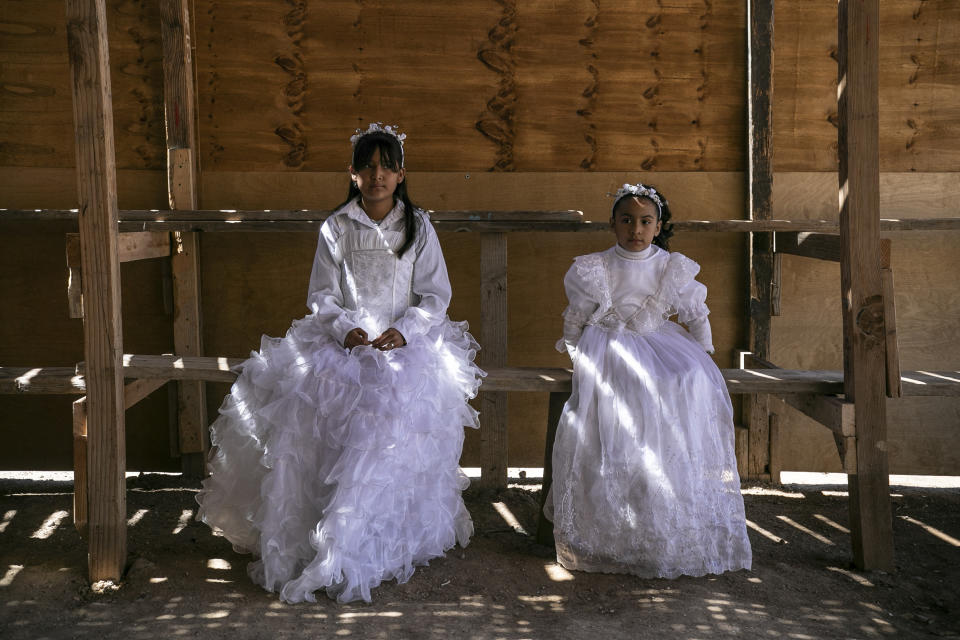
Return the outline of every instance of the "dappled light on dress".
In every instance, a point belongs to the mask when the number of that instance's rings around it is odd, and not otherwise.
[[[543,512],[553,520],[558,562],[567,569],[672,578],[682,575],[700,576],[751,567],[751,555],[733,448],[733,410],[722,374],[705,350],[710,348],[705,287],[693,279],[700,267],[688,258],[652,247],[639,258],[622,258],[616,249],[577,258],[564,280],[570,304],[564,313],[564,337],[557,347],[567,349],[573,361],[572,392],[559,421],[553,452],[553,484]],[[702,343],[669,318],[676,313],[681,321],[699,325]]]

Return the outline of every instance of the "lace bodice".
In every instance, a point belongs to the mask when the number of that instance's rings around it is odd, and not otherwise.
[[[564,279],[569,304],[564,313],[564,338],[557,345],[559,350],[574,348],[584,327],[588,325],[596,325],[613,330],[627,330],[640,334],[655,332],[673,315],[688,326],[705,323],[709,310],[705,304],[706,287],[693,279],[699,271],[699,265],[682,254],[668,252],[653,246],[632,256],[616,247],[603,252],[578,257]],[[706,350],[713,350],[709,336],[704,340],[698,338]]]
[[[397,329],[407,340],[426,331],[445,317],[451,296],[451,289],[438,239],[426,213],[416,211],[417,234],[414,244],[399,258],[396,252],[404,241],[403,203],[399,203],[379,224],[372,221],[356,202],[352,201],[331,216],[322,227],[312,270],[307,304],[318,322],[324,324],[329,334],[341,343],[348,332],[360,326],[373,338],[391,326]]]

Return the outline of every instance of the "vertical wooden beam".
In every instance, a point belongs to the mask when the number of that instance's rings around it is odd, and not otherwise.
[[[892,271],[887,263],[881,267],[881,283],[883,296],[886,350],[886,366],[887,396],[891,398],[898,398],[902,396],[901,368],[899,358],[898,335],[897,337],[894,280]]]
[[[68,267],[67,299],[68,301],[68,316],[72,319],[78,319],[83,318],[82,276],[80,267]]]
[[[782,464],[780,442],[780,419],[778,414],[771,412],[769,416],[770,451],[769,462],[769,468],[770,482],[776,484],[780,484],[781,478]]]
[[[553,526],[551,521],[546,518],[543,511],[548,494],[552,486],[552,456],[558,424],[566,402],[571,394],[562,392],[550,392],[543,469],[543,477],[539,504],[540,508],[538,515],[538,525],[536,537],[538,543],[547,546],[554,545]]]
[[[203,355],[202,340],[202,321],[200,303],[199,234],[190,232],[175,232],[175,246],[171,256],[171,267],[173,278],[174,306],[174,348],[177,355],[198,356]],[[204,454],[208,448],[205,385],[202,381],[191,381],[185,380],[178,383],[179,409],[179,446],[183,471],[189,475],[195,477],[203,474]],[[188,166],[189,149],[170,149],[170,155],[173,159],[168,168],[174,176],[187,174],[184,167]],[[187,189],[192,193],[192,171],[190,176],[178,184],[191,184]],[[172,196],[171,205],[175,202]]]
[[[772,136],[773,44],[774,25],[773,0],[748,0],[748,148],[748,191],[749,219],[754,220],[768,220],[772,218]],[[773,284],[772,233],[750,233],[749,238],[750,290],[749,311],[749,347],[751,352],[762,359],[769,359],[770,339],[771,291]],[[769,399],[766,394],[751,394],[745,398],[746,422],[749,430],[747,472],[748,477],[757,478],[768,474],[770,461]]]
[[[194,86],[190,29],[189,9],[187,0],[159,0],[161,20],[162,55],[163,61],[165,121],[168,148],[195,148],[195,125]]]
[[[889,491],[885,399],[885,334],[883,300],[880,271],[879,226],[879,130],[878,69],[879,13],[878,0],[840,0],[838,4],[839,46],[838,66],[840,229],[845,394],[854,404],[856,431],[856,473],[849,475],[852,544],[855,564],[860,568],[889,570],[893,568],[892,518]]]
[[[162,48],[163,54],[165,116],[168,153],[168,193],[170,209],[196,209],[198,200],[196,185],[195,118],[193,72],[187,0],[160,0]],[[174,304],[174,348],[178,355],[202,355],[202,321],[200,300],[199,239],[198,233],[175,233],[176,248],[171,257]],[[179,381],[178,387],[179,448],[183,471],[192,476],[202,475],[205,453],[208,447],[205,384],[201,381]]]
[[[481,362],[483,367],[502,367],[507,365],[507,237],[505,233],[481,233]],[[507,483],[507,451],[508,447],[507,392],[480,392],[481,483],[483,487],[505,488]]]
[[[121,300],[117,234],[117,198],[111,91],[105,4],[104,0],[66,0],[66,26],[71,73],[77,156],[79,223],[83,280],[85,359],[86,363],[89,490],[89,576],[92,581],[121,579],[126,558],[125,448],[123,390]]]
[[[87,397],[81,397],[72,403],[73,439],[74,479],[74,490],[73,509],[74,525],[81,537],[86,538],[88,534],[88,461],[87,436]]]

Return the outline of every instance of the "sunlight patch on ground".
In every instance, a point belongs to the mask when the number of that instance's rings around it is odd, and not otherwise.
[[[0,533],[3,533],[9,525],[12,520],[18,511],[14,510],[9,510],[5,512],[2,523],[0,521]]]
[[[548,563],[544,565],[545,571],[550,579],[555,582],[561,582],[574,580],[574,576],[567,569],[556,563]]]
[[[867,587],[874,587],[875,585],[865,577],[848,570],[838,567],[828,566],[827,570],[836,572],[846,576],[861,585]]]
[[[172,534],[176,535],[180,533],[188,525],[190,520],[193,516],[193,510],[189,509],[184,509],[182,512],[177,525],[172,531]]]
[[[2,579],[0,579],[0,587],[6,587],[11,584],[18,573],[24,569],[24,565],[9,565],[8,569]]]
[[[774,534],[748,519],[745,522],[748,527],[772,541],[778,544],[788,544],[787,541]]]
[[[55,512],[48,516],[44,522],[30,537],[34,539],[47,539],[52,535],[60,525],[63,520],[69,516],[69,511],[61,510]]]
[[[797,499],[801,499],[805,498],[804,493],[784,490],[773,486],[749,486],[742,489],[741,492],[744,495],[752,495],[773,496]]]
[[[896,486],[926,488],[960,488],[960,476],[903,475],[899,474],[893,474],[889,476],[890,486]],[[793,471],[789,472],[783,471],[781,475],[781,483],[786,484],[809,485],[832,485],[847,486],[847,475],[843,473],[797,472]]]
[[[515,531],[523,535],[527,535],[527,531],[523,527],[515,516],[506,504],[502,502],[490,503],[507,525],[508,525]]]
[[[960,547],[960,541],[946,533],[909,516],[901,515],[902,516],[896,516],[905,521],[920,527],[932,535],[955,547]]]
[[[139,523],[142,518],[148,513],[148,509],[139,509],[127,520],[127,525],[132,527]]]
[[[210,558],[207,562],[207,568],[217,570],[230,570],[232,566],[229,561],[219,558]]]
[[[836,522],[825,516],[821,514],[813,514],[813,517],[836,529],[841,532],[845,534],[850,534],[850,530]]]
[[[785,523],[810,536],[822,543],[829,546],[834,546],[833,542],[824,536],[798,523],[786,516],[782,515],[778,515],[777,518]]]

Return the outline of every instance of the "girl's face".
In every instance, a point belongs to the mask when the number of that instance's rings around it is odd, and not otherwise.
[[[396,188],[404,179],[406,171],[402,168],[395,170],[381,164],[380,148],[374,147],[371,157],[363,166],[357,167],[350,166],[349,171],[361,194],[364,204],[370,204],[379,203],[388,199],[392,200]]]
[[[619,246],[628,251],[637,252],[647,249],[660,231],[661,223],[658,219],[658,210],[656,204],[647,198],[629,197],[620,201],[611,219],[611,225]]]

